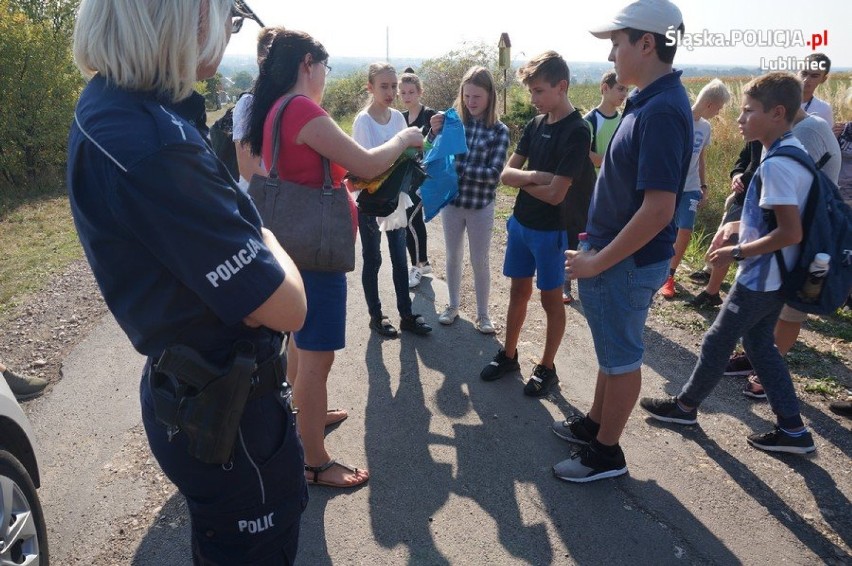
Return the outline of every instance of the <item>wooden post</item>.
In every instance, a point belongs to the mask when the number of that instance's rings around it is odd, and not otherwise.
[[[503,69],[503,114],[507,112],[508,71],[511,66],[511,42],[508,33],[503,32],[501,35],[498,44],[498,66]]]

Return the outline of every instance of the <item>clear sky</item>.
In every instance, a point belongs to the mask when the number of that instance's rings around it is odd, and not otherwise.
[[[588,33],[588,28],[606,20],[625,4],[627,0],[588,0],[581,2],[566,0],[428,0],[403,2],[386,0],[246,0],[267,25],[279,25],[308,32],[325,45],[332,59],[336,56],[385,58],[387,35],[390,57],[436,58],[461,46],[463,42],[496,44],[502,32],[509,33],[513,59],[522,60],[548,49],[554,49],[570,61],[597,61],[607,58],[610,43],[595,38]],[[743,42],[734,47],[679,47],[675,63],[760,66],[761,58],[802,57],[812,50],[807,46],[759,46],[752,43],[802,39],[809,42],[815,33],[828,40],[819,49],[827,54],[837,67],[852,67],[852,0],[811,0],[807,2],[792,0],[682,0],[676,3],[682,11],[687,32],[717,34],[743,31]],[[254,53],[257,26],[247,21],[241,33],[231,39],[228,54]]]

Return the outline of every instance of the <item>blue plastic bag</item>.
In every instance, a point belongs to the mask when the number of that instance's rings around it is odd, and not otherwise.
[[[422,200],[424,213],[424,220],[428,222],[437,215],[440,210],[455,198],[458,192],[458,178],[454,167],[455,155],[466,153],[468,149],[466,142],[464,127],[455,109],[451,108],[446,111],[442,129],[435,139],[431,148],[424,153],[423,164],[428,176],[420,187],[420,195]]]

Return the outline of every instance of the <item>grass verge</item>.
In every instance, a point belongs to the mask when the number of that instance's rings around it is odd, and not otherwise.
[[[52,277],[61,272],[72,262],[82,256],[82,250],[76,234],[67,197],[63,192],[54,191],[36,199],[17,203],[6,203],[0,218],[0,252],[5,260],[0,263],[0,319],[5,318],[27,295],[44,287]]]

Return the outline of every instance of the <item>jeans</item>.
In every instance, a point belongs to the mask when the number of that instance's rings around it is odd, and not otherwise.
[[[796,428],[803,425],[799,412],[799,404],[788,369],[774,342],[774,329],[780,312],[784,304],[784,299],[781,291],[760,292],[751,290],[736,282],[712,326],[704,337],[698,361],[689,380],[683,387],[678,397],[684,403],[690,406],[698,406],[712,391],[722,378],[725,366],[740,336],[747,355],[759,377],[767,395],[768,400],[780,426],[786,428]]]
[[[668,273],[669,260],[638,267],[631,255],[595,277],[578,280],[579,294],[592,335],[600,372],[609,375],[618,375],[635,371],[641,367],[644,353],[643,335],[648,312],[654,296],[665,280]]]
[[[374,318],[382,316],[382,308],[379,294],[378,273],[382,263],[381,248],[381,234],[376,217],[369,216],[359,213],[359,230],[362,246],[363,265],[362,270],[362,283],[370,316]],[[397,301],[397,308],[401,318],[411,315],[412,304],[408,284],[408,267],[406,255],[406,227],[385,232],[387,239],[391,257],[393,280]]]

